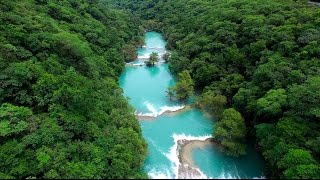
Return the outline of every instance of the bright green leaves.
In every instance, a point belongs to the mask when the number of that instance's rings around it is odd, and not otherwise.
[[[0,136],[4,137],[12,135],[19,134],[24,131],[28,128],[28,119],[32,116],[32,112],[30,109],[23,107],[19,107],[9,104],[3,104],[0,108]]]
[[[297,166],[303,165],[305,160],[308,161],[311,159],[313,159],[310,153],[305,150],[301,149],[291,152],[290,148],[291,149],[296,149],[305,146],[305,144],[311,131],[310,127],[300,118],[287,117],[279,120],[279,121],[276,125],[270,124],[259,124],[256,128],[257,137],[259,141],[259,144],[263,150],[263,154],[268,161],[272,163],[275,166],[278,162],[278,168],[284,170],[289,167],[290,164]],[[288,176],[285,178],[293,178],[292,176]],[[293,170],[291,168],[290,172]],[[304,160],[300,160],[300,158]],[[280,161],[278,160],[283,159]],[[293,162],[287,162],[292,161]]]
[[[49,164],[49,163],[52,158],[48,152],[45,151],[48,151],[48,148],[44,147],[40,149],[38,149],[38,152],[36,154],[36,158],[39,162],[39,168],[41,168]]]
[[[295,112],[292,112],[299,115],[312,117],[314,116],[318,118],[320,117],[320,110],[319,106],[320,102],[320,77],[316,76],[308,79],[307,80],[304,84],[300,85],[294,85],[290,88],[288,93],[289,99],[289,107]]]
[[[6,136],[11,134],[12,132],[12,130],[10,126],[10,122],[6,121],[1,121],[0,124],[0,128],[1,128],[0,132],[0,136]]]
[[[143,159],[147,152],[145,148],[146,146],[145,142],[140,140],[138,134],[130,128],[121,128],[116,134],[114,144],[115,144],[109,153],[109,155],[108,160],[111,165],[111,169],[107,170],[110,171],[110,177],[115,178],[122,178],[126,176],[124,175],[128,173],[131,174],[139,169],[138,168],[143,164],[142,158]],[[128,137],[130,137],[130,141],[129,141]]]
[[[11,125],[11,123],[6,121],[1,121],[0,124],[0,128],[1,128],[0,132],[0,136],[8,136],[13,134],[17,134],[23,131],[28,127],[28,123],[23,121],[18,122],[16,125]]]
[[[288,153],[278,162],[278,167],[285,170],[283,174],[284,178],[295,179],[303,179],[307,178],[316,179],[320,176],[320,166],[308,151],[300,149],[290,149]]]
[[[282,108],[287,106],[287,97],[285,89],[278,89],[276,90],[271,90],[267,92],[265,96],[259,99],[258,98],[257,105],[258,110],[257,114],[260,115],[268,115],[272,117],[273,116],[280,115],[278,114],[282,113]]]
[[[229,155],[233,156],[237,156],[246,154],[246,151],[244,142],[246,134],[246,129],[244,120],[240,113],[235,110],[236,109],[231,108],[230,109],[226,109],[223,113],[223,115],[222,119],[215,124],[215,130],[213,134],[214,139],[219,142],[220,142],[223,150],[224,151]]]
[[[309,164],[307,165],[299,165],[295,167],[290,168],[284,171],[284,177],[287,179],[319,179],[320,175],[320,165],[314,164]]]
[[[278,166],[281,168],[288,168],[302,164],[303,165],[311,164],[316,162],[311,155],[310,152],[300,149],[290,149],[288,153],[278,162]]]

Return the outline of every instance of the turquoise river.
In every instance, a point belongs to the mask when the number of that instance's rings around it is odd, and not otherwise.
[[[154,32],[147,32],[145,35],[145,45],[138,49],[138,56],[137,60],[127,64],[125,70],[120,78],[120,84],[131,105],[135,108],[137,117],[149,117],[139,119],[143,134],[148,144],[148,155],[144,165],[144,169],[151,178],[173,178],[184,177],[178,174],[180,162],[178,157],[179,151],[177,151],[178,144],[178,140],[204,140],[210,137],[214,129],[214,120],[208,118],[198,109],[194,108],[179,112],[173,113],[163,113],[167,111],[176,111],[181,109],[185,106],[176,102],[170,102],[166,95],[166,91],[168,87],[174,85],[175,81],[168,68],[167,64],[161,61],[154,67],[145,67],[144,62],[149,56],[153,52],[159,53],[160,56],[166,52],[165,46],[166,42],[160,33]],[[239,158],[231,158],[221,153],[218,149],[213,146],[202,148],[194,149],[191,155],[195,166],[201,175],[188,176],[185,178],[259,178],[263,177],[263,159],[254,151],[252,147],[248,147],[248,151],[247,155]]]

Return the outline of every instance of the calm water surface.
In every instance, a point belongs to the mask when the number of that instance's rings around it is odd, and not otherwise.
[[[214,121],[208,119],[199,109],[193,109],[173,115],[159,115],[166,110],[175,110],[180,108],[184,105],[170,102],[166,95],[167,88],[175,84],[175,80],[168,70],[168,66],[164,63],[160,63],[153,67],[140,66],[149,56],[153,52],[159,53],[160,56],[166,52],[165,46],[166,42],[160,33],[154,32],[147,32],[145,35],[145,46],[138,49],[138,59],[127,66],[120,78],[120,86],[123,88],[125,96],[129,98],[130,104],[136,109],[136,113],[154,116],[157,118],[150,120],[141,120],[140,123],[144,137],[147,141],[149,154],[145,162],[144,169],[151,178],[177,178],[177,169],[179,162],[176,150],[178,139],[205,139],[211,136],[214,128]],[[233,158],[226,156],[213,147],[208,147],[204,149],[195,149],[192,154],[195,163],[200,170],[206,176],[202,178],[248,178],[263,177],[263,159],[251,148],[248,149],[248,155],[240,158]]]

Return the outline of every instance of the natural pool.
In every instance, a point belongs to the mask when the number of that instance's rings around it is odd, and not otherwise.
[[[165,47],[166,43],[161,34],[156,32],[147,32],[145,35],[145,46],[138,49],[138,59],[127,66],[120,78],[120,85],[123,89],[125,94],[129,99],[130,104],[136,109],[136,115],[154,117],[146,120],[139,120],[142,129],[143,135],[147,142],[149,154],[145,162],[144,168],[151,178],[178,178],[178,173],[179,161],[177,149],[177,143],[178,139],[203,140],[211,136],[214,128],[214,121],[205,116],[200,110],[193,108],[187,110],[180,113],[171,113],[169,114],[163,113],[169,110],[173,111],[181,109],[185,105],[175,102],[171,102],[166,96],[166,91],[168,87],[174,85],[175,81],[168,68],[167,64],[161,62],[153,67],[147,67],[142,64],[149,56],[153,52],[159,53],[160,56],[166,52]],[[192,158],[196,167],[202,172],[202,176],[192,176],[189,178],[248,178],[263,177],[263,159],[256,153],[252,147],[248,147],[248,155],[238,158],[232,158],[223,154],[216,148],[209,146],[202,149],[194,149],[192,152]]]

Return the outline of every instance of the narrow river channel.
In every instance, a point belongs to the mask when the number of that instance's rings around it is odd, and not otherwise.
[[[181,140],[204,140],[210,137],[214,129],[214,121],[208,117],[198,109],[188,107],[188,105],[170,101],[165,92],[169,86],[175,85],[175,81],[168,68],[168,65],[161,60],[155,67],[145,67],[144,62],[152,52],[157,52],[160,56],[166,52],[165,47],[166,43],[161,34],[156,32],[147,32],[145,35],[145,46],[138,49],[138,59],[128,64],[120,79],[120,85],[124,91],[125,96],[128,97],[130,103],[136,110],[136,114],[141,126],[144,137],[148,144],[148,156],[145,162],[144,169],[151,178],[258,178],[263,177],[263,159],[249,146],[247,155],[239,158],[231,158],[219,152],[218,148],[211,144],[201,147],[193,147],[190,152],[185,153],[185,158],[192,163],[187,166],[191,166],[192,171],[188,168],[182,168],[179,159],[179,150]]]

